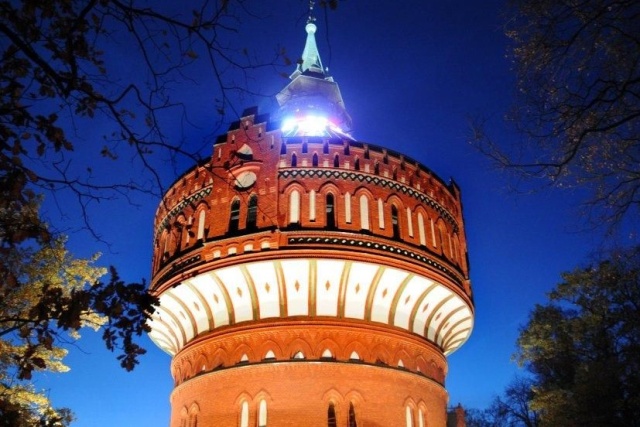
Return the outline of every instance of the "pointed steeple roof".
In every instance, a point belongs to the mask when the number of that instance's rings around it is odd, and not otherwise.
[[[317,28],[314,22],[313,9],[314,2],[310,1],[309,16],[305,29],[307,36],[301,60],[297,64],[296,69],[290,76],[291,82],[276,95],[277,100],[280,106],[280,116],[284,119],[292,117],[301,117],[305,115],[323,116],[332,126],[345,132],[349,132],[351,128],[351,119],[346,110],[338,85],[323,67],[316,42],[315,35]]]
[[[306,41],[301,60],[298,64],[295,71],[291,76],[292,79],[303,73],[308,72],[317,73],[325,76],[324,68],[320,57],[315,38],[315,33],[317,29],[316,25],[312,22],[308,22],[305,28],[307,35]]]
[[[309,15],[305,29],[307,36],[304,49],[302,55],[301,61],[299,61],[295,71],[290,77],[292,79],[305,72],[311,72],[325,75],[324,68],[322,64],[316,42],[315,35],[317,28],[314,22],[316,20],[313,13],[314,5],[314,0],[309,1]]]

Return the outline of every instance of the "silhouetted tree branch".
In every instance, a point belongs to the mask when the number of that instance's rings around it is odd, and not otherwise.
[[[588,0],[579,2],[559,0],[512,0],[507,15],[506,35],[513,41],[511,52],[517,74],[517,104],[507,118],[515,127],[522,139],[513,144],[498,142],[486,133],[481,123],[475,123],[474,143],[500,166],[524,177],[544,177],[557,186],[587,188],[591,195],[585,202],[595,220],[618,224],[626,215],[636,219],[640,210],[640,27],[638,23],[640,3],[630,0]]]

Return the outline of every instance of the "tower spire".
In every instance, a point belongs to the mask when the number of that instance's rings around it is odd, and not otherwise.
[[[351,119],[346,110],[338,85],[323,67],[316,42],[315,35],[317,29],[314,12],[315,0],[309,0],[309,13],[305,27],[307,35],[303,52],[294,72],[290,76],[291,81],[276,97],[280,107],[280,114],[284,121],[293,117],[299,120],[306,116],[321,117],[342,135],[351,139],[348,133],[351,129]],[[323,133],[332,134],[334,129]]]
[[[302,55],[301,61],[299,61],[295,71],[290,77],[292,79],[303,73],[312,73],[319,74],[319,77],[326,77],[325,73],[319,53],[315,37],[317,27],[315,24],[316,19],[314,15],[315,0],[309,0],[309,14],[305,28],[307,35],[304,49]]]

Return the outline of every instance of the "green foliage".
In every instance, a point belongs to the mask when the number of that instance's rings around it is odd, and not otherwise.
[[[34,372],[65,372],[69,368],[62,362],[67,352],[63,344],[76,341],[83,326],[101,330],[106,346],[110,351],[119,350],[120,365],[130,371],[138,362],[138,357],[146,352],[133,339],[148,330],[146,322],[153,310],[155,299],[147,293],[145,284],[124,284],[112,268],[109,282],[99,281],[107,270],[93,265],[98,256],[88,259],[76,259],[66,250],[64,237],[53,234],[39,216],[38,198],[25,187],[26,179],[18,170],[10,175],[0,175],[0,426],[68,425],[72,417],[68,409],[54,409],[45,395],[30,383]]]
[[[517,360],[533,374],[532,396],[529,400],[532,409],[539,412],[542,426],[640,426],[640,247],[612,253],[609,259],[563,274],[563,281],[549,295],[549,302],[535,307],[518,340]]]

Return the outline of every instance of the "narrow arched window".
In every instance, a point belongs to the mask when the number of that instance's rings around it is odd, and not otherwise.
[[[300,194],[297,190],[293,190],[290,194],[289,199],[289,223],[295,224],[300,222]]]
[[[190,231],[193,224],[193,218],[191,215],[188,219],[187,224],[186,223],[187,229],[185,234],[186,242],[185,240],[186,245],[189,245],[191,236],[191,231]]]
[[[413,227],[412,214],[410,208],[407,207],[406,210],[407,222],[408,232],[409,236],[413,238],[414,234]]]
[[[424,414],[422,409],[419,409],[418,412],[418,427],[425,427],[424,422]]]
[[[370,158],[369,153],[369,149],[367,148],[365,148],[364,155],[364,159],[368,159]]]
[[[348,420],[348,427],[357,427],[357,425],[355,411],[353,403],[350,403],[349,409]]]
[[[435,232],[435,228],[433,219],[430,218],[430,225],[432,237],[432,244],[435,249],[437,246],[437,241]]]
[[[350,155],[350,147],[348,142],[347,142],[344,147],[344,154],[346,155]]]
[[[419,239],[420,245],[425,246],[426,246],[426,241],[425,228],[423,215],[420,211],[418,214],[418,223]]]
[[[401,237],[399,221],[398,214],[398,210],[396,206],[392,204],[391,211],[392,226],[393,232],[393,238],[396,239],[400,239]]]
[[[318,157],[317,153],[314,153],[312,159],[312,165],[313,167],[317,167],[318,165]]]
[[[351,211],[351,197],[349,192],[347,192],[344,197],[345,209],[345,222],[349,224],[352,222]]]
[[[334,157],[333,166],[334,168],[338,168],[339,166],[339,157],[337,153]]]
[[[397,170],[398,169],[394,168],[392,174],[392,178],[393,180],[397,180]]]
[[[265,400],[263,400],[265,399],[261,400],[259,404],[258,417],[258,427],[266,427],[267,425],[267,404]]]
[[[315,190],[311,190],[309,193],[309,220],[313,222],[316,220],[316,194]]]
[[[412,427],[414,426],[413,417],[413,411],[411,407],[410,406],[406,406],[406,427]]]
[[[384,164],[388,164],[388,156],[385,152],[385,154],[383,158],[383,162]]]
[[[440,244],[443,255],[450,257],[448,241],[449,236],[446,227],[442,221],[443,220],[439,220],[437,224],[438,234]]]
[[[291,167],[297,167],[297,157],[295,153],[293,153],[291,157]]]
[[[184,220],[177,220],[175,224],[176,236],[177,234],[176,241],[176,252],[180,252],[182,248],[183,236],[185,229],[185,227]]]
[[[369,219],[369,215],[368,198],[364,195],[360,195],[360,224],[361,224],[360,228],[364,230],[370,230]]]
[[[237,231],[239,227],[240,209],[240,202],[238,199],[234,199],[231,205],[230,213],[229,228],[229,232],[233,232]]]
[[[328,142],[324,142],[323,147],[323,154],[328,154],[329,152],[329,147]]]
[[[385,228],[384,209],[384,205],[383,201],[379,197],[378,202],[378,214],[379,224],[378,224],[380,229],[384,229]]]
[[[328,427],[337,427],[336,413],[334,404],[330,402],[328,409]]]
[[[241,405],[241,406],[240,427],[249,427],[249,405],[247,401],[243,401]]]
[[[283,141],[281,145],[280,155],[281,154],[286,154],[287,150],[286,143]]]
[[[198,219],[198,225],[197,238],[198,240],[202,240],[204,238],[205,224],[206,215],[206,211],[204,209],[200,211]]]
[[[246,229],[253,230],[257,228],[257,222],[258,204],[256,195],[252,195],[249,200],[248,207],[246,225]]]
[[[380,163],[376,161],[375,165],[374,166],[374,174],[379,175],[380,169],[379,164]]]
[[[326,197],[326,206],[325,210],[326,216],[326,227],[331,229],[335,227],[336,223],[335,218],[335,213],[334,198],[333,194],[329,193]]]
[[[188,427],[188,413],[186,409],[187,408],[183,408],[181,412],[180,425],[180,427]]]
[[[356,158],[355,160],[354,167],[356,171],[359,171],[360,169],[360,163],[359,158]]]
[[[302,153],[307,153],[308,151],[308,145],[305,141],[302,145]]]

